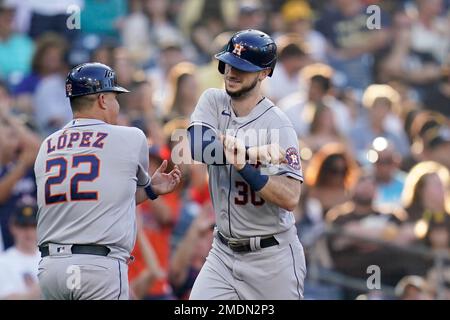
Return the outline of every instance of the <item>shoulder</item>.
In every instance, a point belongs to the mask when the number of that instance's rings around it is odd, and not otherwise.
[[[34,44],[32,40],[32,39],[25,35],[19,33],[15,33],[12,38],[12,41],[23,46],[27,46],[31,48],[29,49],[33,48]]]
[[[211,101],[216,100],[214,101],[219,101],[225,99],[227,99],[228,96],[225,90],[216,88],[208,88],[202,93],[201,98],[210,100]]]
[[[50,139],[59,137],[64,131],[65,129],[63,128],[61,129],[60,129],[54,132],[48,136],[42,141],[41,145],[43,145],[47,142],[46,141]]]
[[[291,94],[290,94],[285,97],[280,99],[277,104],[282,110],[296,109],[295,110],[301,109],[305,102],[305,97],[304,93],[300,92],[295,92]]]
[[[135,139],[137,141],[147,140],[145,133],[140,129],[136,127],[132,127],[116,125],[108,125],[108,131],[114,135],[114,136],[119,137],[125,139],[130,142],[135,140],[131,140],[131,139]]]
[[[109,130],[120,133],[134,135],[141,135],[145,136],[144,132],[140,129],[136,127],[125,126],[117,125],[113,125],[107,124]]]
[[[293,127],[292,123],[289,119],[285,112],[280,109],[280,108],[276,106],[272,106],[267,112],[271,119],[271,123],[273,127],[279,128],[284,127]]]

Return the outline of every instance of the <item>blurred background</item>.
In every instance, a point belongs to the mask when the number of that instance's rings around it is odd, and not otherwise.
[[[169,160],[174,143],[170,138],[173,130],[186,128],[199,96],[206,88],[223,86],[213,55],[220,51],[235,31],[254,27],[270,34],[278,43],[278,60],[273,77],[264,81],[264,93],[289,116],[298,135],[305,178],[301,199],[295,212],[298,232],[306,254],[308,271],[304,294],[306,299],[450,299],[450,19],[450,0],[310,0],[216,0],[0,0],[0,299],[38,299],[37,267],[40,257],[36,247],[36,188],[32,167],[41,141],[71,119],[69,100],[65,97],[65,77],[72,66],[89,61],[102,62],[116,69],[119,84],[132,91],[119,97],[121,106],[120,125],[140,127],[148,135],[151,172],[165,159]],[[186,299],[210,247],[214,217],[208,190],[206,168],[202,165],[182,166],[183,183],[175,192],[138,206],[138,236],[133,254],[136,258],[129,266],[130,287],[134,299]]]

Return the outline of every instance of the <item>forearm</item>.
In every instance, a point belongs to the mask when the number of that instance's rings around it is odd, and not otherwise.
[[[26,140],[27,148],[33,148],[37,150],[39,149],[41,141],[41,138],[35,133],[27,127],[21,119],[11,115],[7,115],[5,119],[9,124],[18,134],[25,142]]]
[[[149,271],[152,275],[156,275],[161,272],[161,270],[158,259],[152,245],[146,237],[144,233],[140,232],[139,231],[137,239],[144,260],[147,266]]]
[[[20,162],[18,162],[14,168],[6,175],[0,180],[0,204],[3,203],[7,200],[8,200],[15,185],[26,173],[28,168],[27,167],[24,163]]]
[[[154,274],[148,270],[144,270],[139,274],[140,275],[130,282],[130,288],[133,293],[134,291],[134,294],[137,299],[141,299],[144,298],[147,293],[149,286],[151,286],[156,279],[156,278],[155,274]]]
[[[285,209],[289,211],[293,211],[296,207],[299,201],[301,192],[301,185],[300,181],[290,178],[282,176],[270,176],[268,181],[266,185],[259,191],[260,196],[265,200]]]
[[[194,249],[199,238],[198,233],[194,228],[190,228],[185,238],[181,242],[178,246],[172,258],[171,265],[171,275],[170,275],[172,283],[176,285],[181,285],[184,281],[188,273],[188,268],[190,264],[194,253]]]
[[[224,154],[223,146],[215,132],[211,129],[205,126],[199,125],[194,125],[188,129],[188,137],[190,145],[191,156],[193,160],[198,161],[204,163],[208,165],[223,165],[227,164],[225,155]]]
[[[167,205],[165,201],[160,198],[153,201],[152,202],[152,210],[155,217],[158,223],[162,225],[167,225],[172,223],[173,219],[172,220],[171,208]]]
[[[143,187],[138,187],[136,191],[135,197],[136,203],[136,205],[138,205],[142,203],[148,199],[148,197]]]

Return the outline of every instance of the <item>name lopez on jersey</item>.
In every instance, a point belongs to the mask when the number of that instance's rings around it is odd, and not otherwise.
[[[90,147],[102,149],[104,145],[104,140],[108,135],[107,133],[97,132],[94,138],[94,132],[90,131],[85,131],[83,132],[70,132],[72,133],[63,132],[57,139],[54,137],[47,139],[47,154],[51,153],[56,150],[62,150],[60,149],[79,147],[83,148],[88,148]]]

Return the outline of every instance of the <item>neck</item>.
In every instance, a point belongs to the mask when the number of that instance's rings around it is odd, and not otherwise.
[[[423,13],[419,15],[419,19],[422,23],[424,26],[429,27],[431,26],[434,18],[433,14]]]
[[[154,25],[160,25],[165,24],[166,20],[165,16],[161,14],[152,14],[151,16],[151,20]]]
[[[107,122],[107,119],[102,115],[97,114],[99,113],[89,111],[86,111],[82,112],[75,112],[73,115],[73,119],[81,119],[79,118],[88,119],[93,119],[100,120],[106,122]]]
[[[263,98],[263,96],[259,93],[255,93],[250,95],[237,99],[233,98],[232,99],[232,106],[235,113],[238,117],[244,117],[248,115],[256,106]]]
[[[373,129],[374,133],[379,133],[383,132],[383,125],[377,121],[371,121],[371,128]]]
[[[196,104],[196,101],[192,101],[185,99],[187,100],[182,100],[182,102],[179,109],[183,116],[190,116],[193,110],[193,106],[197,105]]]
[[[367,205],[365,204],[361,204],[357,202],[354,202],[354,212],[360,214],[365,214],[372,213],[373,211],[372,206],[371,204]]]
[[[18,243],[15,246],[18,251],[24,254],[29,255],[34,255],[36,252],[36,247],[30,247],[24,244]]]

